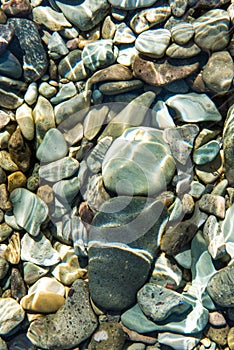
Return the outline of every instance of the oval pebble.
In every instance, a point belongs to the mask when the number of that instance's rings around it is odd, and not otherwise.
[[[52,128],[47,131],[47,132],[40,145],[37,150],[36,157],[42,162],[53,162],[65,157],[68,151],[68,148],[65,140],[63,135],[58,129]]]
[[[193,159],[196,165],[203,165],[210,162],[216,158],[216,157],[219,153],[220,149],[220,145],[218,141],[214,140],[213,140],[196,149],[193,154]]]
[[[136,49],[141,53],[147,56],[152,57],[159,58],[163,56],[168,46],[170,41],[171,35],[170,31],[166,29],[158,29],[154,30],[149,30],[142,33],[137,37],[135,44]]]
[[[172,38],[177,44],[182,45],[188,43],[191,38],[192,40],[192,38],[194,34],[194,29],[192,24],[188,22],[180,22],[172,27],[171,30],[171,34]]]

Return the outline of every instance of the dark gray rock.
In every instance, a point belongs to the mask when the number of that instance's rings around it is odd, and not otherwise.
[[[27,19],[17,18],[10,18],[7,23],[10,28],[14,29],[15,33],[15,37],[12,41],[10,47],[13,51],[17,57],[23,61],[24,79],[28,82],[35,81],[39,79],[46,71],[48,63],[47,57],[44,48],[42,44],[41,39],[36,26],[33,22]]]

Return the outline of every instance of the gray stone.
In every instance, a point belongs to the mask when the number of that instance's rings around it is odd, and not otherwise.
[[[223,131],[223,147],[224,153],[225,171],[225,175],[228,181],[229,181],[229,185],[232,186],[234,185],[234,176],[233,169],[234,163],[233,159],[234,149],[234,103],[229,109],[227,115]]]
[[[72,82],[70,82],[66,84],[62,84],[59,86],[59,90],[57,94],[57,95],[51,98],[50,101],[53,104],[58,104],[63,102],[68,99],[73,97],[77,94],[77,90],[74,83]]]
[[[165,54],[171,58],[188,58],[193,57],[197,55],[201,52],[201,50],[195,43],[191,42],[189,42],[189,43],[181,45],[174,43],[173,43],[168,47]]]
[[[75,159],[71,157],[67,157],[63,158],[45,165],[41,166],[39,170],[39,176],[43,179],[50,182],[55,182],[68,178],[77,172],[77,171],[79,167],[79,162]]]
[[[192,24],[188,22],[182,22],[181,20],[181,22],[172,26],[171,30],[171,34],[173,39],[177,44],[182,45],[188,43],[189,40],[192,39],[192,38],[194,34],[194,29]]]
[[[38,148],[36,154],[37,158],[42,162],[52,162],[60,159],[65,157],[67,155],[68,149],[66,142],[63,135],[58,129],[52,128],[47,131],[47,132],[42,142]]]
[[[109,0],[109,1],[114,7],[121,8],[127,10],[135,9],[143,7],[148,7],[152,5],[157,1],[155,0],[136,0],[138,1],[133,0],[129,0],[125,1],[121,0]]]
[[[0,74],[2,74],[11,78],[19,79],[20,78],[22,74],[22,70],[21,65],[19,61],[10,51],[6,50],[0,57]]]
[[[81,56],[83,51],[79,50],[73,50],[64,58],[59,62],[58,67],[58,71],[61,76],[69,80],[74,81],[78,81],[83,80],[87,77],[88,73],[84,65]]]
[[[46,348],[56,348],[69,349],[77,346],[83,341],[90,337],[96,328],[98,323],[95,315],[90,304],[88,287],[87,283],[79,279],[74,282],[69,291],[65,304],[54,314],[49,315],[41,319],[36,320],[30,324],[27,334],[28,337],[34,345]]]
[[[60,31],[65,28],[71,27],[72,25],[71,23],[67,21],[63,14],[53,10],[51,7],[47,6],[38,6],[32,9],[33,20],[35,23],[42,24],[46,27],[52,31]]]
[[[69,53],[69,51],[64,41],[60,35],[59,36],[58,32],[53,32],[53,33],[48,39],[48,53],[50,57],[54,59],[58,59],[65,55]]]
[[[166,29],[156,29],[154,30],[149,30],[142,33],[137,37],[135,44],[136,49],[141,53],[147,56],[155,58],[159,58],[163,56],[164,56],[165,53],[170,41],[171,35],[170,31]]]
[[[105,323],[101,323],[99,327],[93,335],[90,342],[88,349],[89,350],[95,349],[96,350],[122,350],[126,339],[126,335],[123,330],[120,324],[116,322],[103,322]]]

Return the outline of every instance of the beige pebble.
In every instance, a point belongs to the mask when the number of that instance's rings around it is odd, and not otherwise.
[[[48,185],[42,185],[44,186],[40,186],[37,191],[37,196],[43,200],[46,204],[49,204],[53,202],[54,198],[54,196],[52,188]]]
[[[12,205],[10,201],[9,200],[9,194],[7,190],[6,184],[1,184],[0,187],[0,209],[5,210],[6,210],[6,211],[11,209],[12,207]]]
[[[17,326],[23,321],[25,315],[24,311],[17,301],[12,298],[0,298],[0,334],[2,335],[6,335],[8,334]]]
[[[218,311],[213,311],[215,312],[210,312],[209,315],[209,322],[212,326],[221,327],[225,326],[226,325],[226,321],[222,313]]]
[[[225,215],[225,198],[221,196],[217,195],[208,194],[204,194],[201,199],[200,198],[199,205],[200,209],[204,211],[209,214],[214,215],[221,219],[224,219]]]
[[[4,255],[6,260],[12,264],[18,264],[20,260],[20,234],[17,232],[15,232],[11,237],[8,245]]]
[[[13,173],[8,176],[8,191],[11,192],[16,188],[22,187],[26,187],[27,181],[27,177],[20,171],[18,171]]]
[[[2,168],[7,171],[12,172],[19,170],[18,166],[16,164],[11,158],[10,153],[4,150],[2,151],[0,151],[0,163]]]
[[[28,140],[32,140],[34,137],[34,123],[32,113],[32,108],[30,107],[25,103],[16,109],[16,120],[24,137]]]
[[[22,298],[20,303],[24,310],[35,312],[42,313],[52,313],[57,311],[65,302],[65,298],[60,295],[56,294],[52,292],[45,291],[39,291],[41,292],[36,292],[28,295]]]
[[[228,333],[228,337],[227,339],[228,345],[230,349],[230,350],[234,350],[234,327],[231,327]]]

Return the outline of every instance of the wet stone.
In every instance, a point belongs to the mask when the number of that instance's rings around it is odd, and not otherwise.
[[[196,19],[193,23],[194,28],[195,32],[194,40],[196,44],[204,50],[208,50],[217,51],[224,49],[228,45],[229,39],[229,30],[230,18],[226,10],[220,9],[212,9]]]
[[[1,326],[0,327],[0,335],[7,335],[24,320],[24,312],[22,308],[18,303],[17,301],[12,298],[0,298],[0,308],[1,312],[0,321]]]
[[[118,25],[117,24],[115,34],[113,40],[114,43],[117,44],[128,44],[133,43],[136,39],[135,35],[132,31],[125,23],[122,23]]]
[[[123,330],[120,324],[119,324],[115,322],[105,322],[101,324],[100,324],[99,328],[96,330],[92,337],[91,341],[89,345],[88,350],[96,349],[97,350],[122,350],[124,344],[126,339],[126,335]]]
[[[113,39],[114,35],[115,35],[116,27],[115,23],[112,20],[110,16],[107,16],[104,20],[102,28],[102,38],[105,39]]]
[[[171,58],[180,58],[180,59],[193,57],[197,55],[201,52],[201,50],[195,43],[191,42],[188,43],[183,45],[179,45],[175,43],[172,43],[168,48],[166,51],[166,55]]]
[[[58,129],[52,128],[47,131],[47,132],[42,142],[37,150],[36,157],[42,162],[52,162],[60,159],[65,157],[68,151],[68,148],[65,140],[63,135]]]
[[[32,109],[25,103],[19,107],[17,108],[15,117],[18,124],[20,128],[20,130],[24,138],[28,140],[32,140],[34,137],[34,122],[32,114]]]
[[[22,172],[26,172],[29,168],[31,163],[31,153],[30,148],[27,142],[25,141],[19,128],[17,128],[15,132],[12,134],[8,143],[8,147],[11,158],[19,168]]]
[[[208,246],[208,250],[213,259],[217,259],[218,257],[222,255],[225,250],[225,241],[224,236],[221,230],[221,228],[218,222],[216,217],[214,215],[210,215],[206,221],[206,222],[203,229],[203,234]]]
[[[36,137],[37,144],[39,145],[44,137],[46,133],[50,128],[54,128],[55,126],[55,122],[54,111],[52,106],[50,102],[44,97],[40,95],[38,98],[37,102],[33,110],[33,116],[35,125]]]
[[[9,109],[14,109],[18,107],[23,104],[23,99],[17,96],[15,93],[11,92],[6,92],[4,89],[3,91],[0,87],[0,107],[3,107]]]
[[[1,184],[0,187],[0,209],[5,210],[10,210],[12,206],[10,201],[9,200],[9,193],[8,193],[6,184]]]
[[[164,56],[165,53],[170,41],[171,35],[169,30],[165,29],[157,29],[155,30],[149,30],[142,33],[137,37],[135,44],[136,49],[141,53],[147,56],[155,58],[159,58],[163,56]]]
[[[39,23],[37,24],[42,24],[52,31],[60,31],[65,28],[72,27],[71,23],[67,21],[63,14],[53,10],[51,7],[47,6],[38,6],[33,9],[32,12],[34,22]]]
[[[2,257],[0,255],[0,280],[2,280],[6,275],[9,269],[9,265],[7,261]]]
[[[79,167],[79,162],[75,159],[70,157],[67,157],[63,158],[45,165],[41,166],[39,170],[39,176],[43,179],[50,182],[56,182],[69,177],[75,174],[77,171]]]
[[[11,273],[10,282],[11,280],[11,293],[13,298],[19,302],[22,298],[23,297],[27,294],[26,287],[24,280],[18,268],[13,267]]]
[[[223,131],[223,148],[224,152],[225,170],[225,174],[230,186],[233,186],[234,184],[233,166],[233,162],[234,142],[234,131],[233,133],[234,125],[234,105],[232,105],[229,109],[227,115]]]
[[[169,2],[172,12],[173,15],[177,17],[182,17],[184,15],[188,5],[188,1],[186,0],[169,0]]]
[[[25,80],[29,82],[37,80],[44,74],[47,68],[47,60],[44,48],[43,48],[39,34],[36,25],[32,21],[25,19],[19,19],[13,18],[15,19],[9,19],[8,22],[9,26],[15,31],[15,34],[18,39],[20,43],[21,49],[23,50],[22,55],[23,60],[24,76]]]
[[[11,40],[14,34],[14,32],[10,27],[6,25],[0,24],[0,54],[2,55],[5,51]]]
[[[50,102],[53,104],[58,104],[67,100],[72,97],[73,97],[77,94],[77,90],[74,83],[72,82],[70,82],[66,84],[62,84],[59,86],[59,90],[55,97],[54,95],[50,100]]]
[[[212,326],[217,327],[224,327],[226,324],[226,320],[222,313],[223,312],[217,311],[213,311],[215,312],[210,312],[209,315],[209,322]]]
[[[194,34],[194,29],[192,24],[188,22],[181,22],[177,24],[173,26],[172,25],[171,32],[172,38],[177,44],[182,45],[188,43],[191,38],[192,40],[192,38]]]
[[[89,300],[89,293],[87,284],[81,280],[77,280],[73,284],[68,294],[65,304],[54,314],[49,315],[44,318],[36,320],[32,322],[27,332],[27,336],[34,345],[41,346],[45,348],[59,348],[68,349],[76,346],[88,338],[93,333],[97,326],[97,322],[96,317],[91,307]]]
[[[22,17],[27,16],[30,14],[31,10],[31,5],[29,0],[11,0],[4,3],[3,4],[1,8],[5,13],[6,14],[10,16]]]
[[[10,51],[6,50],[0,57],[0,74],[13,78],[19,79],[20,78],[22,74],[22,70],[21,65],[19,61]]]
[[[233,276],[234,270],[234,266],[230,265],[220,270],[215,274],[212,276],[208,283],[207,290],[212,299],[220,306],[223,307],[233,307],[234,301],[233,289],[232,287],[234,279]]]
[[[216,216],[221,219],[224,219],[225,215],[225,198],[221,196],[209,194],[204,194],[201,199],[200,198],[199,205],[200,209],[208,213],[208,214],[212,214]]]
[[[138,1],[130,0],[125,1],[121,0],[109,0],[110,3],[115,7],[127,10],[129,10],[143,7],[147,7],[152,5],[157,1],[155,0],[136,0]]]
[[[27,182],[27,178],[26,177],[22,172],[18,171],[16,172],[14,172],[8,176],[7,181],[8,179],[8,186],[7,188],[9,192],[11,192],[16,188],[22,187],[26,187]]]
[[[139,80],[130,80],[132,81],[113,82],[109,83],[105,83],[99,86],[99,90],[105,95],[115,95],[121,93],[127,92],[140,89],[142,86],[143,88],[143,82]]]
[[[135,77],[141,79],[147,83],[158,86],[162,86],[177,80],[182,79],[190,75],[196,71],[199,67],[199,63],[192,63],[189,61],[177,62],[177,64],[172,64],[165,60],[160,63],[154,62],[144,59],[137,55],[135,58],[133,65],[133,69]]]
[[[40,85],[38,90],[40,94],[46,98],[48,98],[48,99],[52,97],[56,94],[57,90],[56,87],[53,86],[46,82],[42,82]]]
[[[216,158],[219,153],[220,149],[220,145],[218,141],[214,140],[213,140],[196,149],[193,154],[193,159],[196,165],[203,165],[212,161]]]
[[[207,337],[208,337],[213,341],[220,346],[224,346],[227,345],[227,339],[229,330],[229,326],[227,324],[226,326],[218,328],[217,327],[209,326],[208,330],[206,332]]]
[[[219,51],[221,52],[216,52],[212,54],[202,72],[202,77],[207,87],[213,92],[220,93],[228,91],[230,89],[234,75],[234,65],[233,60],[231,56],[228,51]]]
[[[86,78],[88,74],[86,70],[81,57],[83,51],[79,50],[73,50],[64,58],[59,62],[58,69],[59,74],[64,78],[68,79],[72,81],[77,81],[82,80]]]
[[[115,62],[115,61],[117,57],[116,53],[117,53],[115,48],[113,45],[112,41],[107,39],[103,39],[86,45],[83,51],[82,52],[82,59],[84,66],[92,71],[102,68]]]
[[[93,84],[97,84],[95,83],[111,80],[116,81],[125,80],[129,80],[132,78],[132,74],[131,70],[126,67],[125,67],[120,64],[116,64],[109,67],[103,69],[93,74],[91,78],[88,79],[87,84],[91,86]]]

